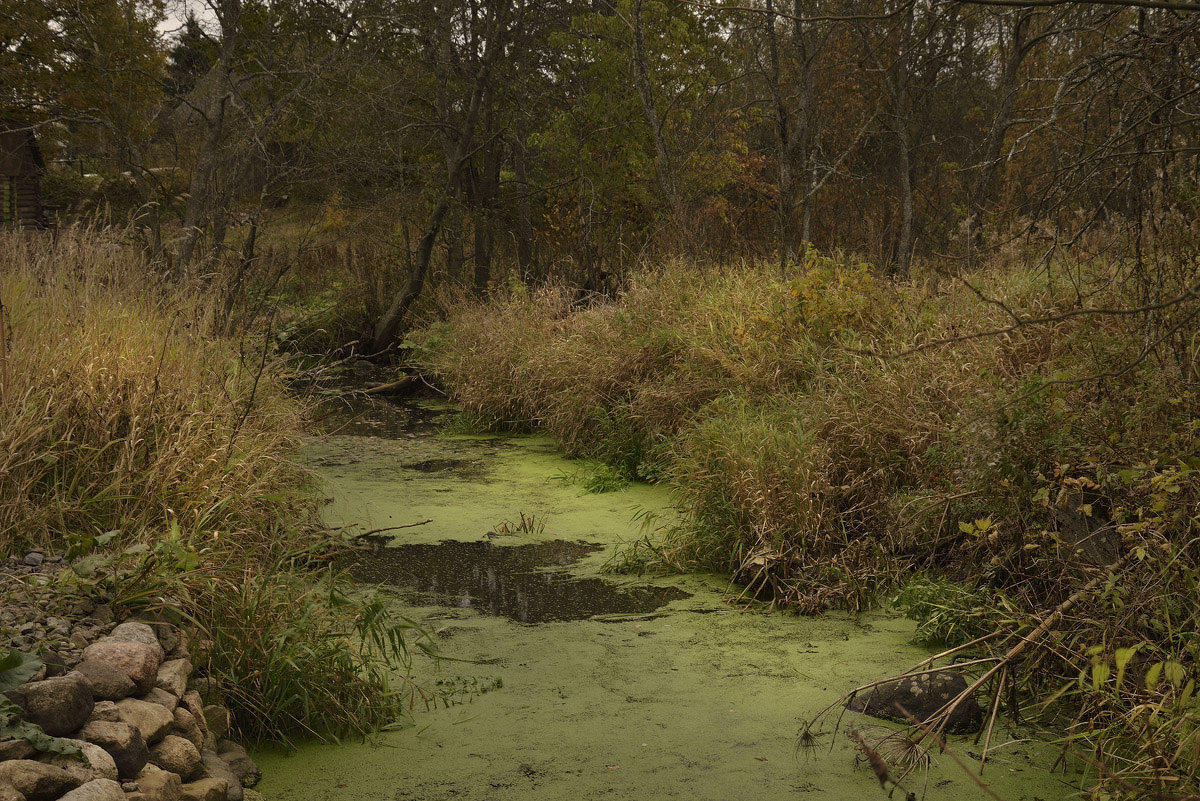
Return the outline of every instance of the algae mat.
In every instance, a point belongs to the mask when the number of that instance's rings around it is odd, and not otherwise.
[[[672,585],[692,593],[653,613],[526,625],[458,606],[412,606],[405,611],[437,632],[443,653],[469,662],[419,663],[420,681],[449,690],[457,704],[413,713],[412,726],[362,742],[255,754],[265,774],[259,789],[269,801],[372,800],[655,799],[865,799],[886,797],[868,766],[858,764],[845,734],[824,735],[817,750],[799,755],[794,746],[799,722],[858,684],[902,670],[926,654],[908,643],[912,625],[895,615],[808,618],[743,610],[727,602],[728,585],[713,576],[686,576],[650,580],[604,577],[618,582]],[[664,492],[640,485],[615,493],[587,495],[568,479],[581,465],[555,457],[550,443],[536,439],[449,440],[402,430],[391,437],[331,436],[309,445],[308,456],[333,498],[326,511],[328,522],[367,530],[421,524],[386,533],[405,543],[490,540],[500,546],[562,539],[604,546],[567,567],[575,574],[594,578],[616,542],[639,535],[635,512],[671,513]],[[1052,760],[1048,747],[1017,741],[997,749],[982,779],[1005,800],[1066,798],[1074,789],[1038,767]],[[989,797],[948,756],[939,755],[930,774],[909,776],[904,787],[930,799],[968,799]],[[965,760],[975,749],[970,739],[957,738],[951,744]],[[878,722],[848,713],[844,723],[874,727]],[[518,531],[522,514],[536,523]]]

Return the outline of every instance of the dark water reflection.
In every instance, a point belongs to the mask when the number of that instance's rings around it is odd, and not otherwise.
[[[622,587],[597,578],[577,578],[561,568],[600,548],[596,545],[558,540],[549,542],[514,546],[500,546],[488,541],[398,545],[355,554],[347,566],[358,581],[406,587],[409,600],[420,604],[464,607],[526,623],[585,619],[602,614],[651,612],[671,601],[689,597],[689,593],[674,587]]]

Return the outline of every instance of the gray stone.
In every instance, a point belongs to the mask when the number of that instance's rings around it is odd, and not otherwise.
[[[165,658],[165,652],[153,628],[149,625],[140,621],[126,621],[113,629],[109,636],[112,640],[143,643],[155,649],[160,662]]]
[[[118,640],[106,637],[87,647],[83,653],[83,660],[94,659],[110,663],[126,674],[136,684],[136,694],[145,693],[153,687],[162,658],[160,646],[152,647],[142,642]]]
[[[220,743],[218,749],[218,755],[227,764],[237,777],[241,786],[246,787],[252,787],[256,785],[261,777],[261,771],[242,746],[227,740]]]
[[[113,701],[98,701],[95,705],[89,721],[120,722],[119,710]]]
[[[67,793],[58,801],[125,801],[125,796],[120,784],[110,779],[101,778],[90,781]]]
[[[880,685],[862,693],[847,703],[849,709],[884,719],[909,722],[909,716],[922,723],[927,722],[947,704],[966,689],[967,683],[961,674],[949,670],[936,673],[906,677]],[[949,733],[960,734],[977,731],[982,721],[982,711],[974,697],[970,696],[961,702],[949,717],[946,728]]]
[[[200,773],[200,778],[214,778],[223,779],[227,782],[228,801],[243,801],[243,789],[236,775],[228,765],[218,755],[215,751],[206,748],[202,753],[202,767]]]
[[[10,739],[8,740],[0,740],[0,762],[19,759],[24,759],[37,753],[31,744],[27,741],[23,739]]]
[[[223,706],[217,705],[208,705],[203,708],[203,716],[206,722],[208,731],[219,740],[227,736],[231,728],[232,722],[229,710]]]
[[[149,758],[148,749],[140,732],[137,728],[123,722],[113,722],[93,721],[85,725],[80,733],[80,737],[100,746],[114,759],[120,779],[131,779],[145,766]]]
[[[119,776],[114,759],[101,746],[82,740],[67,740],[81,750],[84,759],[72,756],[57,754],[45,754],[38,761],[60,767],[77,776],[84,783],[99,778],[116,780]]]
[[[156,679],[156,686],[170,693],[176,698],[182,698],[186,691],[188,679],[193,667],[188,659],[175,659],[163,663],[158,672]]]
[[[207,736],[209,732],[203,712],[204,706],[201,696],[196,690],[188,690],[181,699],[181,704],[190,712],[201,731],[202,736]]]
[[[26,683],[8,692],[8,697],[23,709],[25,719],[40,726],[50,736],[62,736],[75,731],[87,720],[93,709],[94,703],[90,684],[81,674],[73,673],[67,676]]]
[[[206,778],[182,785],[182,801],[227,801],[228,795],[228,784],[226,780],[217,778]]]
[[[36,567],[41,566],[45,560],[44,554],[33,550],[25,555],[22,561],[24,565]]]
[[[58,767],[31,760],[12,760],[0,763],[0,784],[9,784],[25,797],[28,801],[53,801],[78,786],[80,782],[68,772]]]
[[[151,749],[150,756],[151,762],[165,770],[175,773],[185,779],[192,777],[201,765],[201,755],[199,749],[185,738],[175,735],[167,735]]]
[[[93,659],[87,659],[79,664],[75,669],[80,673],[90,682],[94,697],[99,700],[118,701],[135,693],[136,685],[126,672],[110,662]]]
[[[180,649],[183,645],[183,638],[180,631],[174,626],[168,623],[162,622],[155,622],[150,624],[156,635],[168,658],[178,658]]]
[[[179,698],[171,693],[159,687],[155,687],[140,697],[142,700],[160,705],[172,712],[179,705]]]
[[[174,710],[174,724],[171,730],[191,742],[197,749],[203,748],[205,740],[203,732],[192,713],[181,705]]]
[[[122,721],[138,729],[148,745],[157,742],[165,735],[174,721],[173,713],[160,704],[128,697],[117,703],[118,712]]]
[[[137,777],[138,791],[127,794],[126,801],[180,801],[182,794],[182,780],[177,774],[163,770],[153,765],[146,765]]]

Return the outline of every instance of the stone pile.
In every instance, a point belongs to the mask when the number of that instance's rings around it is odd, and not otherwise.
[[[27,740],[0,735],[0,801],[253,801],[260,796],[247,788],[255,783],[260,773],[243,748],[230,740],[230,712],[222,706],[205,704],[197,688],[206,680],[193,678],[187,639],[170,623],[130,620],[117,625],[109,608],[89,602],[91,610],[75,609],[74,620],[41,619],[31,611],[36,623],[0,621],[18,636],[14,645],[32,651],[39,634],[51,627],[60,648],[43,653],[43,668],[29,681],[4,694],[23,711],[23,720],[39,725],[49,735],[70,740],[82,753],[82,757],[38,752]],[[20,614],[21,603],[4,603],[3,615]]]

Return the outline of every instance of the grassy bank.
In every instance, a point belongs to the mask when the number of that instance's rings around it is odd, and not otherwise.
[[[209,333],[214,315],[203,286],[169,286],[119,237],[65,229],[49,236],[5,235],[0,243],[0,301],[3,305],[3,346],[0,350],[0,555],[47,546],[78,560],[62,581],[59,593],[100,595],[117,606],[172,617],[194,633],[202,673],[218,680],[246,738],[335,736],[391,722],[402,712],[392,671],[403,660],[403,630],[386,621],[376,606],[352,606],[342,598],[340,584],[313,572],[314,555],[323,545],[302,472],[290,461],[303,413],[261,351],[261,336],[233,342]]]
[[[1066,727],[1074,752],[1091,780],[1118,793],[1194,793],[1200,762],[1193,680],[1200,651],[1196,602],[1200,560],[1197,544],[1198,346],[1191,271],[1162,269],[1153,296],[1129,263],[1057,264],[1050,270],[995,269],[958,281],[896,287],[878,280],[869,266],[816,255],[790,280],[758,265],[703,271],[676,264],[645,273],[615,302],[575,308],[567,292],[550,289],[452,306],[445,319],[416,336],[419,351],[474,420],[495,425],[540,427],[573,453],[601,459],[625,472],[669,482],[685,515],[682,526],[657,533],[627,549],[629,566],[720,569],[739,580],[750,597],[804,611],[867,606],[897,594],[931,643],[961,644],[983,634],[1004,672],[992,674],[984,692]],[[1034,631],[1041,642],[1008,651]],[[1151,306],[1141,313],[1106,313]]]

